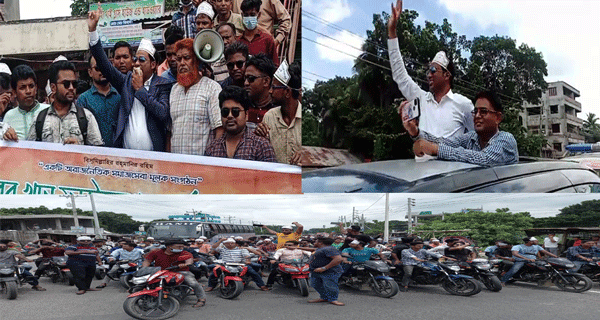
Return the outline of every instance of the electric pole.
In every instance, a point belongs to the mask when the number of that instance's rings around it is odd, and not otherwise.
[[[66,195],[59,195],[62,197],[70,197],[71,199],[71,205],[74,218],[74,223],[75,227],[79,228],[79,222],[78,218],[77,213],[75,202],[75,195],[71,193],[72,194]],[[78,231],[76,233],[77,238],[78,237],[82,234]],[[84,195],[77,195],[77,197],[86,196]]]
[[[407,215],[408,219],[408,234],[412,234],[412,221],[411,206],[415,206],[415,199],[409,198],[408,199],[408,211]]]
[[[385,211],[384,228],[384,241],[386,244],[389,240],[389,193],[386,193]]]
[[[91,194],[90,192],[90,198],[92,209],[93,216],[94,220],[94,232],[97,238],[101,239],[103,238],[103,234],[100,233],[100,228],[99,221],[95,205],[95,203],[92,192]]]

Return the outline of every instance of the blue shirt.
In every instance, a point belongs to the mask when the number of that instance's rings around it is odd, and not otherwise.
[[[363,250],[357,250],[353,248],[346,248],[342,250],[342,253],[346,253],[350,255],[351,257],[347,259],[349,260],[347,261],[356,262],[364,262],[370,260],[371,255],[374,254],[378,254],[379,252],[377,249],[373,248],[364,247]]]
[[[424,139],[438,144],[438,158],[440,159],[470,163],[483,166],[494,166],[512,164],[517,163],[519,158],[517,144],[512,134],[502,131],[497,132],[488,142],[488,144],[482,149],[480,145],[477,132],[471,131],[465,134],[453,137],[449,139],[441,138],[436,137],[424,131],[420,131],[420,136]]]
[[[433,256],[433,254],[424,249],[421,249],[417,251],[415,251],[411,248],[407,249],[402,250],[401,255],[401,260],[404,266],[405,265],[419,265],[421,262],[414,259],[412,258],[415,257],[422,260],[428,260],[428,256]]]
[[[132,251],[128,251],[122,248],[112,251],[111,256],[117,260],[128,260],[132,262],[140,263],[143,259],[143,254],[144,254],[143,250],[138,248],[134,248]]]
[[[309,267],[311,272],[318,268],[324,267],[332,261],[335,256],[339,256],[340,252],[336,249],[330,246],[325,246],[327,247],[320,248],[314,252],[309,263]],[[323,272],[322,274],[335,273],[341,273],[343,270],[340,264],[339,264]]]
[[[577,255],[581,255],[587,258],[591,258],[598,250],[596,248],[592,247],[589,249],[585,249],[581,246],[572,246],[574,247],[570,247],[567,251],[567,259],[573,261],[585,261],[577,257]]]
[[[161,74],[161,78],[162,77],[174,82],[177,82],[177,80],[173,73],[172,72],[170,68],[169,69],[165,71]]]
[[[493,253],[496,251],[497,247],[498,246],[494,245],[492,246],[488,246],[484,251],[485,255],[489,257],[492,257]]]
[[[537,259],[537,253],[543,249],[541,246],[537,245],[526,246],[525,244],[519,244],[521,245],[516,245],[512,247],[512,251],[516,251],[522,256],[529,259]],[[516,261],[526,261],[518,257],[513,254],[513,258],[514,257]]]
[[[106,147],[113,147],[114,126],[116,126],[118,114],[118,110],[121,97],[115,88],[111,86],[110,90],[106,96],[100,93],[93,84],[90,89],[81,94],[78,99],[76,104],[91,111],[94,115],[97,121],[102,138]]]

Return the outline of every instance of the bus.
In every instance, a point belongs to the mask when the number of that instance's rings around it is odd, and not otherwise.
[[[217,241],[221,238],[240,236],[246,239],[255,235],[253,225],[246,225],[222,223],[195,221],[175,221],[169,220],[167,221],[156,221],[149,224],[147,231],[147,235],[157,240],[176,239],[184,239],[197,238],[201,236],[207,237],[209,242],[213,243]]]

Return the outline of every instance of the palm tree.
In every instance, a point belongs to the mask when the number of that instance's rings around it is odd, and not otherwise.
[[[598,122],[599,120],[594,113],[590,113],[586,114],[587,118],[583,122],[583,133],[585,137],[586,142],[590,142],[593,143],[598,141],[598,137],[600,136],[600,125]]]

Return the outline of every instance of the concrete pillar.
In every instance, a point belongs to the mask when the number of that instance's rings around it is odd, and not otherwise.
[[[19,0],[5,0],[4,15],[5,20],[8,21],[13,21],[20,20],[20,5]]]
[[[27,230],[25,223],[25,221],[21,220],[19,221],[20,225],[20,230],[23,231]]]
[[[56,229],[54,230],[62,230],[62,226],[61,223],[60,218],[55,218]]]

